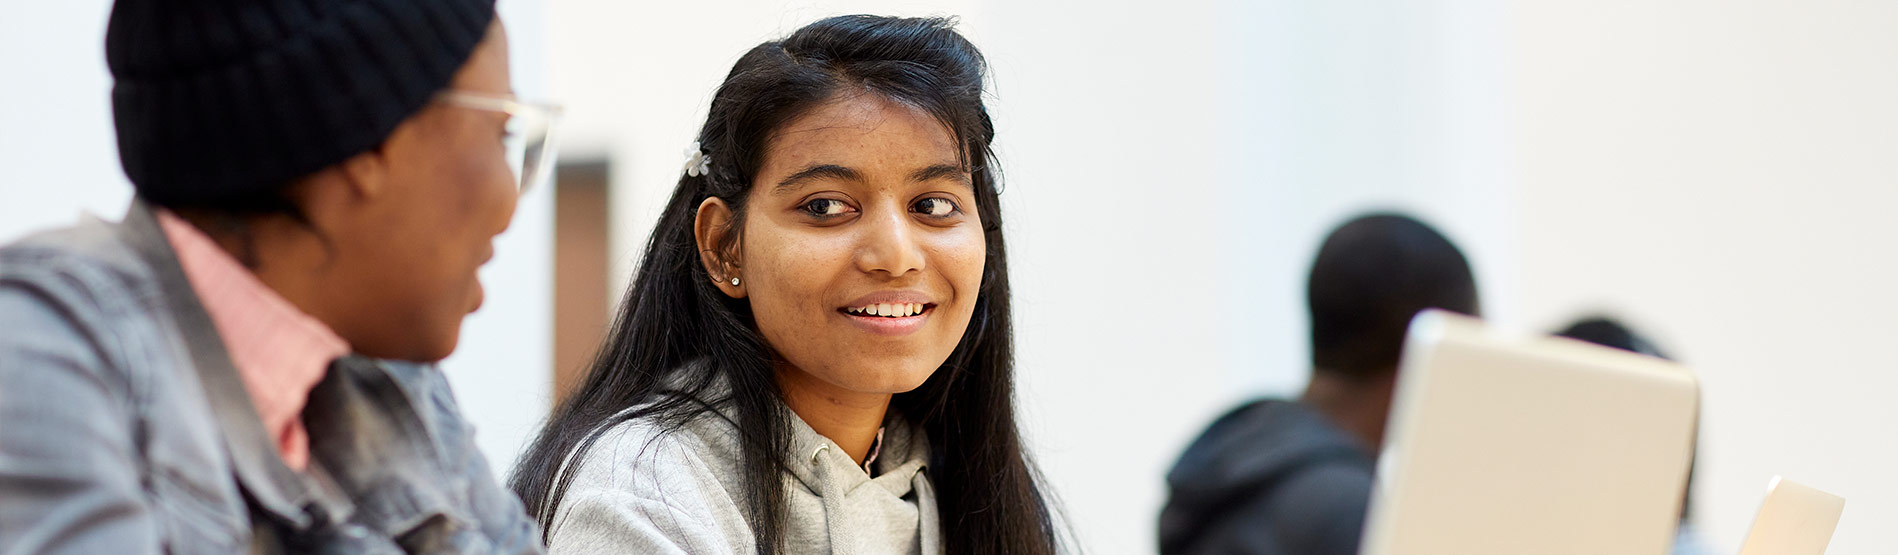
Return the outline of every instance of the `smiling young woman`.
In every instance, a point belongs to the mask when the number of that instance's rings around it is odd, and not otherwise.
[[[944,20],[846,16],[823,20],[753,49],[739,60],[715,96],[694,156],[663,214],[612,331],[584,382],[555,413],[513,474],[512,486],[539,518],[553,552],[776,552],[1053,553],[1056,535],[1048,506],[1019,440],[1012,399],[1012,350],[1005,251],[990,144],[994,132],[981,98],[985,67],[981,54]]]

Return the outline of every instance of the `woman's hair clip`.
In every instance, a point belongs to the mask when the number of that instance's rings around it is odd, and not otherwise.
[[[686,175],[693,177],[697,177],[710,174],[711,159],[703,150],[700,142],[694,141],[686,152],[688,158],[683,170]]]

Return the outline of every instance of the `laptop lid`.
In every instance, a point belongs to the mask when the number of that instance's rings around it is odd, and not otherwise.
[[[1769,489],[1748,535],[1739,555],[1823,555],[1835,530],[1846,500],[1841,497],[1775,476],[1769,484]]]
[[[1567,339],[1511,334],[1487,328],[1474,318],[1427,310],[1411,322],[1362,545],[1365,555],[1665,554],[1673,543],[1689,468],[1698,400],[1698,385],[1690,371],[1667,361]]]

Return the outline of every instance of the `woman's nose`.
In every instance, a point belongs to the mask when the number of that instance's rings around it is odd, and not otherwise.
[[[925,265],[925,255],[917,233],[907,211],[899,207],[880,209],[867,215],[859,222],[863,227],[856,258],[859,269],[867,273],[884,273],[892,277],[902,276],[912,271],[921,271]]]

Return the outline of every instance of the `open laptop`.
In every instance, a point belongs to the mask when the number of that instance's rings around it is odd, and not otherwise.
[[[1567,339],[1517,335],[1489,329],[1473,318],[1427,310],[1411,322],[1361,550],[1363,555],[1664,555],[1673,543],[1689,468],[1698,400],[1698,384],[1691,372],[1667,361]]]
[[[1843,498],[1775,476],[1769,486],[1769,490],[1744,544],[1739,555],[1823,555],[1834,532],[1845,503]]]

